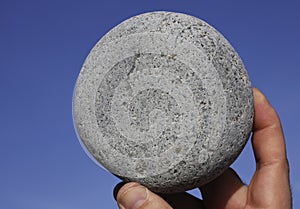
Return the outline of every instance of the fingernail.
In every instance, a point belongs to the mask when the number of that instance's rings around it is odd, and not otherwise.
[[[268,102],[265,96],[259,89],[255,88],[254,91],[254,96],[256,103],[261,103]]]
[[[120,206],[124,208],[125,209],[138,209],[144,204],[147,199],[147,197],[148,193],[146,188],[138,184],[131,187],[130,187],[126,190],[120,195],[119,202]]]

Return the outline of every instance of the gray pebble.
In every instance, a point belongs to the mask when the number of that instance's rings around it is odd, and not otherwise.
[[[150,12],[133,17],[123,22],[111,30],[94,46],[83,65],[75,87],[73,102],[73,109],[75,124],[80,138],[86,148],[96,161],[112,173],[127,181],[137,181],[156,192],[167,193],[179,192],[198,187],[214,179],[230,166],[240,153],[247,141],[252,128],[253,116],[253,97],[250,82],[246,71],[240,58],[225,38],[211,26],[199,19],[188,15],[171,12]]]

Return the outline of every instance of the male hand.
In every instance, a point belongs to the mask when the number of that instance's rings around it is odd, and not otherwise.
[[[117,193],[116,198],[120,209],[198,209],[204,208],[209,209],[252,209],[256,208],[273,209],[292,209],[292,204],[289,177],[289,167],[286,152],[284,138],[279,118],[277,114],[263,94],[259,90],[254,88],[253,90],[254,98],[254,122],[252,140],[253,149],[256,162],[256,170],[251,181],[249,186],[246,186],[232,169],[228,169],[220,176],[216,179],[200,188],[204,200],[198,199],[187,193],[183,193],[159,196],[140,184],[132,182],[123,185]]]

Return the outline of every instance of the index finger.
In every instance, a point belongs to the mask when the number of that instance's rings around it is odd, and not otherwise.
[[[253,91],[255,103],[254,104],[255,113],[253,129],[253,134],[252,143],[257,166],[261,166],[279,163],[285,163],[287,159],[286,154],[285,143],[281,125],[279,118],[276,112],[269,102],[266,98],[258,89],[254,88]]]
[[[255,208],[291,208],[291,195],[289,179],[289,168],[286,153],[285,143],[281,125],[278,115],[266,98],[258,89],[253,89],[254,97],[254,124],[253,129],[252,144],[256,162],[256,171],[249,186],[248,199],[248,204]]]

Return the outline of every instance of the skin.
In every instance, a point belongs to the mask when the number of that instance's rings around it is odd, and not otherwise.
[[[252,140],[253,151],[256,163],[256,170],[251,181],[249,186],[244,184],[234,170],[230,168],[219,177],[213,181],[199,188],[203,196],[203,200],[198,199],[187,193],[183,193],[159,196],[138,183],[132,182],[123,185],[119,185],[120,189],[116,191],[116,199],[120,209],[183,209],[187,208],[192,209],[199,209],[203,208],[210,209],[288,209],[292,208],[292,204],[289,177],[289,167],[286,152],[285,143],[280,120],[276,112],[270,104],[267,99],[258,89],[253,88],[254,100],[254,122]]]

